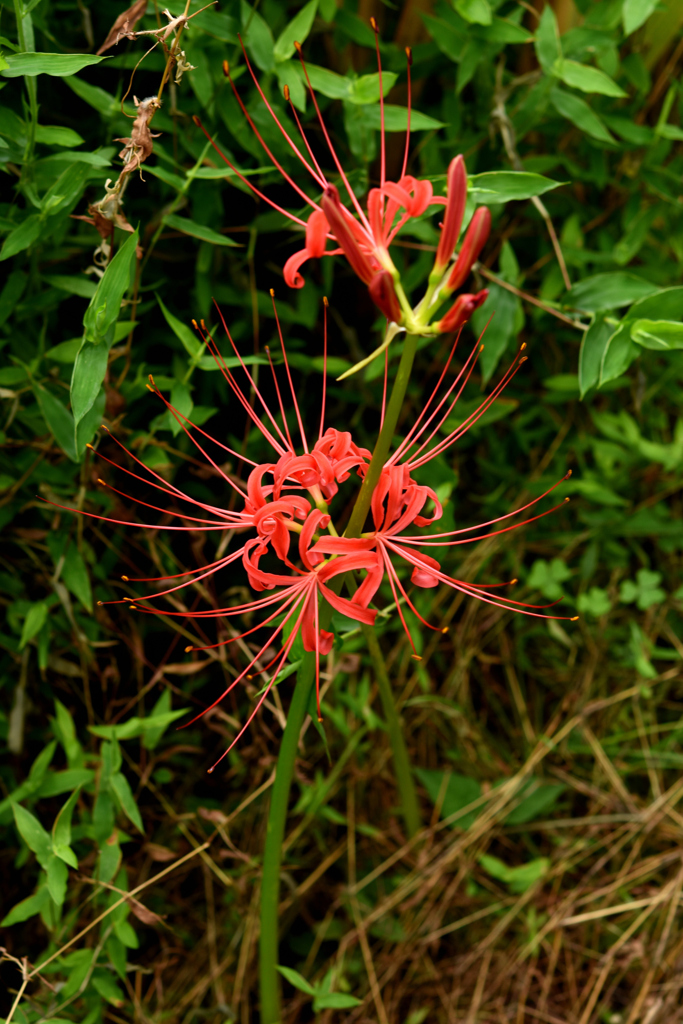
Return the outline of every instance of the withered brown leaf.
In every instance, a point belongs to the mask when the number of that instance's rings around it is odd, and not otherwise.
[[[123,37],[131,39],[134,38],[133,31],[136,24],[145,13],[146,11],[148,0],[137,0],[128,9],[120,14],[115,21],[102,46],[98,49],[97,54],[100,55],[110,48],[118,43]]]

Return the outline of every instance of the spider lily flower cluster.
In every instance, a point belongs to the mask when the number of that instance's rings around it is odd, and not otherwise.
[[[305,231],[305,246],[288,258],[284,266],[284,279],[291,288],[302,288],[305,282],[300,269],[309,260],[342,254],[367,288],[372,299],[390,323],[391,336],[400,328],[411,334],[434,335],[457,330],[486,299],[488,290],[460,294],[445,314],[439,310],[466,281],[489,235],[491,218],[486,206],[475,210],[458,253],[454,258],[465,214],[467,195],[467,176],[463,156],[455,156],[448,169],[446,197],[434,195],[432,182],[407,174],[410,133],[410,76],[411,54],[408,48],[408,122],[402,168],[397,181],[387,180],[384,99],[379,44],[377,48],[381,134],[379,186],[370,189],[364,206],[355,194],[330,137],[311,83],[300,45],[295,43],[316,116],[339,180],[339,188],[322,169],[307,138],[286,86],[284,93],[303,144],[299,145],[265,94],[244,49],[244,60],[260,97],[289,148],[311,178],[318,191],[310,196],[290,175],[267,144],[246,107],[232,79],[227,61],[223,66],[243,114],[271,162],[311,211],[306,221],[277,204],[242,175],[195,118],[220,157],[253,193]],[[414,308],[404,290],[400,274],[390,254],[390,246],[407,223],[439,205],[445,209],[436,256],[425,294]],[[340,190],[345,194],[350,206],[344,204]],[[370,19],[377,37],[376,22]]]
[[[187,653],[236,643],[251,644],[252,660],[204,713],[217,705],[242,682],[259,674],[265,683],[251,714],[229,748],[237,743],[265,700],[290,655],[299,634],[305,651],[314,653],[319,713],[320,658],[332,649],[335,625],[324,629],[319,619],[323,605],[360,624],[374,625],[381,583],[386,580],[407,637],[417,656],[404,610],[407,606],[425,627],[440,630],[422,617],[411,594],[412,586],[431,589],[441,584],[493,606],[539,617],[549,617],[543,607],[522,603],[500,594],[510,583],[483,585],[449,576],[431,551],[472,543],[514,529],[552,511],[559,506],[520,519],[559,484],[521,508],[473,527],[432,532],[444,512],[436,490],[416,480],[417,471],[450,448],[490,407],[525,360],[522,348],[499,384],[463,422],[446,433],[444,428],[476,365],[479,344],[448,381],[458,342],[456,338],[445,366],[423,408],[383,468],[372,498],[370,529],[353,539],[336,528],[330,509],[342,483],[364,480],[372,454],[354,441],[351,433],[325,425],[325,372],[319,425],[314,440],[305,430],[278,322],[282,365],[294,412],[288,417],[273,360],[269,357],[277,408],[272,410],[244,362],[222,317],[224,329],[243,374],[243,387],[224,359],[214,339],[202,323],[196,327],[213,356],[231,392],[273,453],[269,462],[256,463],[192,423],[162,395],[151,377],[148,387],[165,406],[198,451],[218,473],[239,507],[234,511],[196,498],[169,482],[129,451],[135,468],[117,467],[163,496],[165,504],[156,504],[110,490],[166,517],[164,524],[136,523],[138,527],[175,532],[207,531],[235,535],[238,545],[209,564],[177,575],[123,581],[162,585],[142,599],[118,601],[141,613],[160,614],[154,602],[165,598],[177,608],[162,614],[194,622],[200,629],[209,618],[229,625],[222,638],[186,647]],[[257,597],[237,604],[192,611],[177,603],[180,592],[240,563]],[[207,451],[207,441],[250,468],[246,485],[225,471]],[[230,625],[236,618],[260,614],[259,622],[240,632]],[[93,518],[123,525],[126,521],[92,514]],[[327,322],[326,318],[324,368],[327,361]],[[115,467],[117,463],[99,452],[98,456]],[[341,595],[342,583],[347,584],[348,596]]]

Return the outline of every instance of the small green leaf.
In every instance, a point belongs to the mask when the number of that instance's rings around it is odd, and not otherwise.
[[[590,312],[615,309],[632,303],[647,296],[653,295],[659,291],[658,286],[626,271],[619,271],[610,273],[603,273],[587,277],[572,287],[566,294],[563,304]]]
[[[492,13],[490,3],[486,0],[454,0],[454,5],[455,9],[460,16],[469,23],[487,26],[492,24]]]
[[[322,67],[307,63],[306,68],[311,85],[314,91],[332,99],[348,99],[353,85],[352,80]]]
[[[204,346],[198,339],[197,335],[192,329],[177,318],[169,311],[159,296],[157,295],[157,300],[168,325],[191,357],[198,357]]]
[[[550,860],[546,857],[536,858],[526,864],[511,868],[498,858],[491,855],[486,854],[479,857],[479,863],[488,874],[507,885],[512,893],[522,893],[526,891],[546,874],[550,866]]]
[[[665,320],[658,320],[638,319],[631,325],[630,334],[632,340],[642,347],[658,351],[666,351],[683,349],[683,323]]]
[[[141,816],[131,789],[127,779],[122,773],[118,772],[111,776],[110,785],[122,809],[128,818],[139,831],[144,834],[144,827]]]
[[[238,243],[206,226],[197,223],[185,217],[181,217],[174,214],[166,214],[164,218],[164,222],[167,226],[179,231],[186,235],[208,242],[215,245],[231,247],[240,247]]]
[[[310,33],[317,10],[319,0],[310,0],[289,22],[280,34],[273,47],[273,55],[276,62],[281,63],[292,57],[295,51],[295,42],[303,43]]]
[[[577,610],[582,614],[587,614],[595,618],[601,617],[609,612],[612,606],[607,590],[593,585],[586,593],[580,595],[577,600]]]
[[[0,261],[7,259],[30,247],[39,238],[43,223],[39,214],[31,214],[25,220],[8,234],[0,251]]]
[[[558,25],[552,6],[548,3],[544,8],[535,33],[535,50],[538,61],[544,71],[549,74],[552,72],[552,66],[556,60],[561,59],[562,55]]]
[[[622,322],[607,341],[601,364],[599,387],[623,375],[630,365],[640,355],[640,350],[631,340],[629,322]]]
[[[554,558],[549,562],[540,558],[535,561],[526,582],[531,589],[540,590],[543,595],[551,601],[558,601],[564,596],[561,584],[571,577],[571,571],[560,558]]]
[[[627,36],[641,27],[654,11],[658,5],[658,0],[624,0],[622,13],[624,32]]]
[[[272,71],[275,63],[273,38],[270,28],[264,18],[244,0],[241,0],[240,7],[243,32],[243,42],[259,69],[264,72]]]
[[[582,340],[579,356],[579,371],[578,376],[580,395],[582,399],[587,391],[598,384],[601,365],[607,343],[613,332],[613,327],[608,324],[603,317],[597,316],[586,332]]]
[[[52,838],[53,846],[57,852],[56,848],[70,847],[71,843],[71,822],[73,811],[77,803],[80,792],[80,786],[71,795],[60,810],[54,823],[52,831]],[[77,862],[71,866],[78,867]],[[68,859],[63,857],[67,862],[70,863]],[[57,856],[62,856],[58,852]]]
[[[57,146],[66,148],[70,148],[82,145],[85,141],[77,132],[70,128],[62,126],[48,126],[36,125],[36,142],[46,145]]]
[[[19,648],[20,650],[24,648],[28,642],[34,638],[40,631],[47,620],[49,611],[47,604],[43,602],[37,602],[32,605],[27,613],[23,624]]]
[[[504,825],[515,825],[524,824],[538,818],[553,808],[562,794],[568,788],[563,784],[549,784],[543,783],[533,784],[523,792],[523,799],[505,819]]]
[[[636,602],[637,606],[642,612],[654,605],[661,604],[666,598],[666,593],[659,585],[662,579],[662,574],[642,568],[636,572],[636,581],[628,580],[621,583],[620,590],[620,601],[624,603],[631,603]]]
[[[41,886],[36,893],[30,896],[14,906],[0,922],[0,926],[7,927],[27,920],[39,913],[50,902],[50,895],[46,886]]]
[[[452,772],[446,772],[439,770],[416,768],[415,774],[424,786],[432,802],[436,804],[437,800],[442,799],[441,818],[447,818],[461,810],[481,796],[481,786],[477,780]],[[468,829],[473,823],[479,812],[475,810],[456,819],[452,827],[460,829]]]
[[[315,998],[313,1004],[313,1009],[316,1013],[325,1009],[349,1009],[362,1004],[362,1000],[345,993],[336,993],[332,993],[320,995]]]
[[[97,283],[90,278],[84,276],[68,275],[45,275],[44,279],[50,286],[55,287],[68,293],[91,299],[97,290]]]
[[[468,180],[468,188],[472,190],[475,201],[480,204],[490,204],[503,203],[514,200],[522,200],[541,195],[562,185],[564,183],[554,181],[542,175],[529,172],[517,171],[493,171],[470,176]]]
[[[59,77],[71,76],[86,67],[97,64],[107,58],[90,54],[68,54],[23,52],[7,56],[9,68],[1,72],[3,77],[10,78],[43,74]]]
[[[621,98],[627,95],[608,75],[596,68],[561,58],[554,62],[552,69],[554,74],[566,84],[587,93],[594,93]]]
[[[615,140],[604,124],[588,104],[577,96],[556,87],[550,92],[550,101],[560,115],[589,136],[604,143],[615,144]]]
[[[36,854],[37,859],[43,868],[47,869],[47,865],[51,855],[51,839],[36,817],[29,811],[17,803],[13,803],[12,808],[17,829],[31,851]]]
[[[362,105],[378,103],[380,96],[380,76],[377,72],[372,74],[364,75],[350,81],[350,88],[346,99],[355,104]],[[383,95],[386,96],[397,80],[399,75],[385,71],[381,76]]]
[[[316,989],[300,974],[294,969],[278,965],[277,968],[278,972],[284,976],[291,985],[310,996],[316,995]]]
[[[384,129],[388,132],[406,132],[408,121],[408,112],[407,108],[385,103],[384,110]],[[435,130],[445,127],[445,123],[428,116],[414,109],[411,113],[410,123],[411,131]],[[381,127],[381,113],[379,105],[371,105],[364,110],[364,124],[378,131]]]

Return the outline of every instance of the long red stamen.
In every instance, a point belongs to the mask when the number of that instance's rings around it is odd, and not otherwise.
[[[287,357],[283,336],[275,302],[274,291],[272,288],[270,292],[274,315],[282,352],[288,380],[292,397],[303,446],[305,453],[308,454],[309,452],[301,415],[295,392],[293,385],[289,363]]]
[[[323,378],[321,408],[320,425],[319,430],[318,441],[322,438],[324,431],[325,410],[326,404],[327,370],[328,340],[328,309],[329,303],[327,297],[323,295],[324,325],[324,339],[323,362]]]
[[[379,43],[379,29],[375,18],[371,16],[370,21],[375,37],[377,63],[378,67],[380,118],[381,147],[380,154],[380,186],[383,191],[386,181],[386,158],[385,135],[385,127],[384,104],[382,70]],[[384,203],[384,197],[382,194],[382,207]]]
[[[412,61],[412,51],[410,47],[406,47],[405,51],[407,59],[407,125],[405,146],[401,177],[406,175],[409,153],[412,97],[411,75]]]

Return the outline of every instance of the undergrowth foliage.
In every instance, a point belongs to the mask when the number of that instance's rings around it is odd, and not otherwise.
[[[0,329],[2,592],[0,822],[4,879],[0,1014],[13,1022],[255,1020],[259,1010],[256,969],[261,858],[274,769],[304,638],[288,631],[276,686],[260,668],[284,649],[276,639],[255,672],[189,727],[259,654],[247,570],[209,573],[241,539],[191,522],[177,496],[226,509],[235,527],[246,464],[272,462],[270,447],[230,388],[192,316],[213,335],[221,310],[240,354],[223,351],[231,373],[243,362],[265,396],[284,430],[269,361],[285,372],[269,290],[273,290],[302,421],[317,424],[326,380],[326,420],[370,452],[386,402],[385,363],[401,340],[385,318],[399,321],[460,238],[468,300],[440,330],[464,326],[445,387],[461,372],[485,329],[477,364],[434,439],[435,457],[410,471],[442,518],[423,530],[450,534],[533,504],[572,469],[558,493],[572,503],[519,529],[437,557],[444,570],[417,588],[414,562],[379,581],[373,605],[379,657],[389,673],[420,798],[421,831],[411,839],[399,810],[379,676],[357,620],[337,610],[319,666],[320,718],[313,697],[300,740],[284,848],[278,952],[286,1021],[554,1021],[658,1024],[679,1014],[683,940],[680,926],[683,603],[681,526],[683,330],[681,10],[678,0],[594,0],[532,5],[493,0],[357,5],[351,0],[155,3],[16,0],[0,7],[0,159],[2,163]],[[395,182],[406,217],[385,265],[383,244],[357,253],[343,231],[351,206],[333,152],[364,212],[373,189]],[[400,452],[446,365],[454,337],[421,337],[395,445]],[[517,616],[444,585],[444,576],[484,584],[515,579],[515,597],[578,622]],[[132,612],[143,579],[180,575],[194,579],[153,616]],[[142,466],[167,488],[154,513],[120,492],[122,472]],[[246,606],[239,639],[222,617],[198,640],[196,612]],[[313,185],[276,121],[299,140],[298,118],[318,177]],[[189,421],[218,440],[207,463],[182,428]],[[464,191],[458,223],[444,203],[457,177]],[[500,385],[522,344],[529,358],[501,393]],[[343,478],[334,505],[349,516],[354,491]],[[171,543],[166,528],[179,516],[188,528]],[[322,296],[330,299],[327,349],[323,340]],[[281,171],[318,204],[312,214]],[[346,259],[319,259],[335,238]],[[230,746],[260,701],[251,729]],[[205,772],[231,746],[219,771]]]

